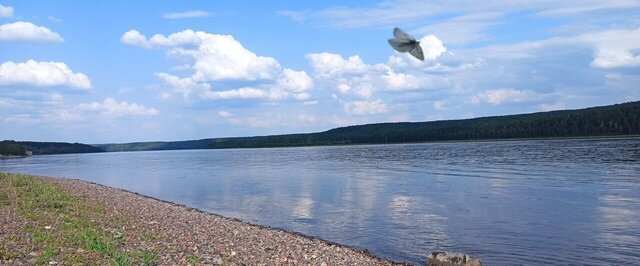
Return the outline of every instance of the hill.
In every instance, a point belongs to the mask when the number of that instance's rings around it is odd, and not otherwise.
[[[108,152],[129,151],[137,151],[160,150],[171,150],[194,149],[204,149],[208,147],[208,145],[216,141],[216,139],[204,139],[200,140],[177,141],[169,142],[162,142],[158,141],[154,142],[140,142],[117,144],[93,144],[93,146],[100,148]]]
[[[9,140],[3,140],[5,141],[0,141],[0,156],[4,155],[17,156],[24,156],[26,150],[23,145],[15,141]]]
[[[136,151],[159,150],[246,148],[306,146],[361,144],[405,143],[414,142],[476,140],[580,137],[611,136],[640,135],[640,101],[574,110],[566,110],[468,119],[420,122],[382,123],[341,127],[322,132],[314,133],[245,137],[215,138],[196,140],[160,142],[142,142],[118,144],[95,144],[94,146],[109,152],[118,151]]]
[[[87,153],[104,152],[104,150],[100,148],[85,144],[77,143],[53,142],[41,142],[23,141],[17,142],[22,145],[26,150],[32,151],[34,155],[55,154],[80,153]]]
[[[349,144],[374,144],[442,141],[507,139],[546,138],[577,137],[640,135],[640,101],[574,110],[566,110],[468,119],[425,122],[382,123],[343,127],[317,133],[231,138],[218,140],[209,144],[208,148],[216,149],[223,148],[245,148],[268,147],[303,146]]]

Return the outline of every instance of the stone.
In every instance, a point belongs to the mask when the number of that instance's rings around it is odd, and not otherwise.
[[[460,253],[435,252],[434,252],[429,256],[428,256],[426,265],[429,266],[482,266],[481,260],[472,257],[466,254]]]

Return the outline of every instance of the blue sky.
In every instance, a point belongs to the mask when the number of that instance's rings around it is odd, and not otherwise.
[[[624,0],[598,1],[468,1],[215,1],[0,1],[0,121],[0,139],[97,143],[192,139],[321,131],[340,126],[380,122],[442,120],[579,108],[640,100],[640,1]],[[395,51],[386,43],[396,25],[420,40],[427,59],[423,62]]]

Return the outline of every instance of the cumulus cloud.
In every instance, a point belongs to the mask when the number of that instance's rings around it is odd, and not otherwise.
[[[269,98],[269,93],[266,91],[260,89],[248,87],[239,88],[230,90],[218,91],[207,91],[202,94],[202,98],[215,100],[222,99],[248,99],[265,98]]]
[[[82,89],[87,89],[91,88],[91,83],[88,77],[82,73],[74,73],[65,63],[59,62],[40,62],[32,60],[22,63],[15,63],[10,61],[0,64],[0,86],[7,85],[15,85],[52,86],[67,86]]]
[[[147,38],[138,31],[136,30],[131,30],[124,33],[120,40],[121,40],[122,43],[130,45],[135,46],[146,48],[151,48],[151,46],[148,42]]]
[[[389,58],[389,63],[367,64],[357,55],[345,58],[338,54],[326,52],[307,54],[306,58],[313,70],[313,77],[324,87],[334,90],[337,98],[353,97],[363,99],[371,99],[377,92],[386,91],[393,91],[397,92],[440,87],[445,79],[441,76],[435,76],[425,73],[426,68],[438,63],[434,61],[448,50],[435,35],[429,35],[420,39],[426,61],[420,61],[405,53],[397,53]],[[354,114],[353,110],[362,110],[366,100],[349,105],[346,109]],[[385,108],[378,108],[375,110],[382,110]]]
[[[410,74],[402,73],[397,73],[389,68],[386,73],[381,77],[385,82],[388,88],[392,90],[397,90],[416,89],[421,87],[425,85],[424,80],[416,76]]]
[[[387,104],[384,103],[380,100],[366,100],[362,101],[357,101],[345,102],[344,105],[345,112],[349,114],[360,115],[364,115],[381,114],[389,112],[389,108]]]
[[[583,35],[578,37],[579,40],[583,40],[594,44],[595,50],[594,59],[591,64],[592,66],[600,68],[636,67],[640,66],[640,54],[636,51],[640,50],[640,28],[632,30],[613,30]]]
[[[168,85],[173,88],[174,92],[179,94],[184,98],[182,99],[188,100],[192,94],[201,94],[211,90],[211,86],[206,83],[199,83],[188,77],[186,78],[180,78],[176,76],[165,73],[155,73],[155,76],[159,78],[163,81]]]
[[[341,55],[327,52],[322,53],[308,54],[306,57],[313,69],[315,74],[320,76],[329,78],[342,75],[359,74],[365,73],[370,69],[369,65],[364,64],[362,60],[358,55],[352,56],[345,60]]]
[[[0,4],[0,18],[12,17],[14,14],[14,10],[12,7],[8,6],[4,6]]]
[[[285,68],[281,76],[277,81],[276,85],[271,89],[272,96],[277,98],[280,97],[285,97],[290,94],[295,98],[299,100],[306,100],[309,98],[309,94],[307,93],[314,85],[313,79],[304,71],[296,71],[291,69]]]
[[[165,14],[164,13],[162,17],[166,19],[178,19],[189,18],[208,17],[212,15],[208,12],[207,12],[200,10],[192,10],[194,11],[178,12],[174,12]]]
[[[47,28],[42,26],[38,26],[32,23],[28,22],[17,22],[1,25],[0,26],[0,41],[15,42],[22,42],[45,43],[62,43],[64,40],[58,33],[54,32]]]
[[[306,113],[295,112],[293,113],[262,113],[258,115],[247,115],[243,116],[239,115],[222,116],[219,112],[218,117],[224,119],[228,124],[239,126],[246,126],[254,128],[278,128],[295,126],[299,126],[305,124],[315,124],[320,120],[314,115]]]
[[[274,58],[270,57],[259,56],[244,47],[230,35],[222,35],[208,34],[203,38],[202,42],[194,56],[195,61],[194,68],[196,72],[193,77],[198,80],[204,81],[208,80],[212,81],[228,79],[257,80],[255,79],[273,79],[280,71],[280,65]]]
[[[247,49],[232,36],[213,34],[200,31],[186,30],[174,33],[167,36],[158,34],[148,38],[136,30],[130,30],[121,37],[122,43],[144,48],[157,48],[166,50],[169,55],[184,57],[193,61],[192,65],[183,65],[182,70],[193,70],[191,76],[181,77],[164,73],[156,73],[156,75],[177,93],[182,95],[184,99],[189,99],[190,95],[197,95],[203,99],[241,99],[260,98],[273,100],[284,99],[291,97],[298,100],[307,100],[309,96],[308,92],[313,86],[313,79],[305,72],[281,67],[278,61],[272,57],[260,56]],[[242,81],[255,83],[255,85],[221,90],[213,90],[212,84],[223,83],[228,81]]]
[[[162,48],[167,49],[169,54],[189,57],[196,61],[193,65],[194,73],[193,78],[199,82],[232,79],[248,80],[271,79],[278,75],[280,71],[280,65],[274,58],[270,57],[259,56],[247,49],[230,35],[222,35],[212,34],[200,31],[186,30],[168,35],[156,34],[148,39],[136,30],[129,30],[120,38],[123,43],[144,48]]]
[[[314,77],[326,86],[333,89],[343,95],[351,95],[361,98],[371,98],[376,91],[398,91],[419,89],[426,87],[428,76],[426,75],[418,76],[414,74],[398,72],[392,67],[386,64],[376,64],[372,65],[364,63],[360,57],[356,55],[346,59],[338,54],[324,52],[322,53],[308,54],[306,57],[314,71]]]
[[[478,93],[471,98],[471,103],[477,104],[478,103],[488,103],[494,105],[499,105],[505,103],[520,102],[532,100],[537,99],[537,95],[535,92],[527,90],[518,90],[510,88],[501,89],[489,90]]]
[[[103,115],[111,117],[132,116],[154,116],[158,114],[157,110],[153,108],[145,108],[144,106],[133,103],[129,103],[125,101],[119,102],[112,98],[106,98],[102,103],[96,102],[89,103],[85,104],[79,104],[78,109],[85,111],[91,111],[98,112]]]

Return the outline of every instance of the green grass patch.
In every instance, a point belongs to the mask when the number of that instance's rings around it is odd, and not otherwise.
[[[133,265],[133,262],[131,258],[126,254],[118,252],[119,253],[114,254],[113,258],[112,260],[114,265],[121,266],[128,266]]]
[[[71,265],[154,265],[157,261],[157,256],[154,252],[146,251],[121,251],[124,241],[123,232],[114,233],[113,230],[108,231],[102,228],[123,228],[124,222],[115,218],[101,219],[107,212],[107,208],[99,203],[90,202],[81,197],[74,196],[63,190],[52,182],[36,177],[27,175],[0,173],[0,204],[11,205],[21,217],[30,222],[21,229],[30,236],[29,240],[31,248],[23,251],[23,256],[32,251],[39,253],[34,264],[48,264],[51,260]],[[4,259],[19,257],[3,248],[0,252],[0,257]],[[15,201],[9,202],[9,195],[15,195]]]
[[[138,264],[146,266],[156,265],[157,263],[158,257],[157,253],[156,253],[152,251],[148,251],[144,250],[146,251],[140,251],[134,252],[130,255],[135,258],[137,263],[135,264]]]
[[[6,190],[6,188],[0,187],[0,207],[3,207],[9,205],[9,198],[8,193]]]
[[[196,264],[201,262],[201,259],[197,256],[193,254],[187,254],[186,259],[188,263],[192,264]]]

